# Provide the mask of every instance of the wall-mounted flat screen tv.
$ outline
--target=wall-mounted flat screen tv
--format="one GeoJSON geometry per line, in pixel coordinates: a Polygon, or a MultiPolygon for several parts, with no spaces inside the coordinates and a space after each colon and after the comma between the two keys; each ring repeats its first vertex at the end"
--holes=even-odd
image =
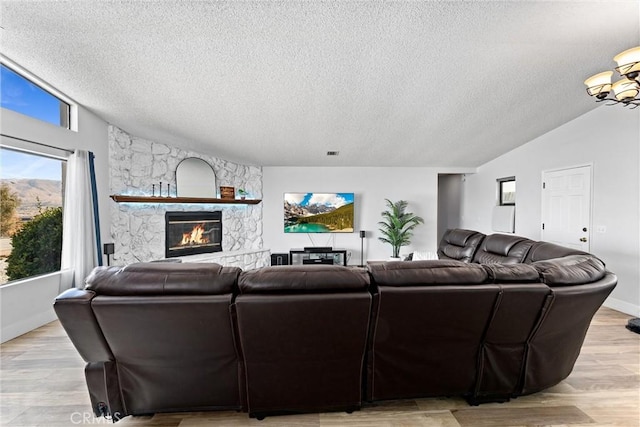
{"type": "Polygon", "coordinates": [[[284,233],[350,233],[354,231],[354,193],[284,193],[284,233]]]}

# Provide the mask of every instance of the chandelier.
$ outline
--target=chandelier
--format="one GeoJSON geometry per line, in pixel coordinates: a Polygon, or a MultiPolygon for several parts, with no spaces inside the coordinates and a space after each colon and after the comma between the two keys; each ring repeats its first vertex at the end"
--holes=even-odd
{"type": "Polygon", "coordinates": [[[638,95],[640,92],[640,46],[623,51],[615,56],[614,61],[619,65],[614,69],[624,78],[612,83],[613,70],[600,73],[590,77],[584,82],[587,87],[587,93],[596,98],[596,102],[609,101],[614,102],[610,105],[621,103],[632,108],[637,108],[640,104],[640,99],[638,95]],[[613,91],[613,96],[608,96],[613,91]]]}

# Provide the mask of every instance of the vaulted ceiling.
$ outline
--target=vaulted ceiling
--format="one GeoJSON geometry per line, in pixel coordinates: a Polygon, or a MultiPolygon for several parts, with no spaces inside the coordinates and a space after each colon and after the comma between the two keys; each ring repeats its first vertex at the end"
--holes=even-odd
{"type": "Polygon", "coordinates": [[[160,1],[1,1],[1,53],[109,122],[136,136],[191,149],[250,164],[270,166],[417,166],[474,167],[513,149],[599,106],[586,93],[582,80],[597,72],[614,69],[613,55],[640,44],[640,1],[363,1],[217,2],[170,0],[160,1]],[[337,157],[325,156],[328,150],[340,151],[337,157]]]}

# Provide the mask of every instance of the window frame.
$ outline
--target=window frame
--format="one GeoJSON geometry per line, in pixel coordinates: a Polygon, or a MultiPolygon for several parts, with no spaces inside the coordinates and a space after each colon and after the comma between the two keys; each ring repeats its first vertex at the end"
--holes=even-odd
{"type": "MultiPolygon", "coordinates": [[[[5,135],[0,135],[0,148],[28,155],[38,156],[59,161],[64,164],[63,171],[66,170],[66,165],[68,158],[72,151],[18,138],[12,137],[5,135]]],[[[30,281],[34,279],[51,275],[59,274],[62,270],[60,265],[58,270],[7,281],[0,284],[0,288],[21,283],[30,281]]],[[[63,215],[64,213],[66,173],[61,174],[61,192],[63,215]]]]}
{"type": "MultiPolygon", "coordinates": [[[[68,106],[68,114],[66,120],[67,123],[62,123],[57,127],[71,131],[78,132],[78,107],[77,103],[56,89],[45,81],[39,78],[25,69],[4,56],[0,54],[0,64],[30,82],[68,106]]],[[[4,108],[2,109],[11,111],[41,122],[56,126],[56,125],[33,116],[28,115],[8,109],[4,108]]]]}
{"type": "MultiPolygon", "coordinates": [[[[511,176],[497,179],[498,189],[497,202],[498,200],[498,206],[516,206],[516,201],[514,196],[513,202],[507,201],[509,202],[504,202],[504,184],[512,182],[515,184],[516,180],[516,176],[511,176]]],[[[514,194],[515,195],[515,191],[514,194]]]]}

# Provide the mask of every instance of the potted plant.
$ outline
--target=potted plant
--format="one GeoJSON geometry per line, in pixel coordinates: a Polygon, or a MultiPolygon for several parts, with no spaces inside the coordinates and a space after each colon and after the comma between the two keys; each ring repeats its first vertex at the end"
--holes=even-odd
{"type": "Polygon", "coordinates": [[[238,194],[241,200],[244,200],[248,194],[249,193],[245,190],[241,188],[238,189],[238,194]]]}
{"type": "Polygon", "coordinates": [[[379,230],[383,236],[378,239],[385,243],[389,243],[392,247],[393,253],[392,260],[399,260],[399,252],[401,247],[410,244],[413,229],[420,224],[425,223],[421,217],[415,215],[411,212],[405,212],[408,204],[404,199],[394,203],[385,198],[388,210],[381,213],[384,220],[378,223],[380,226],[379,230]]]}

